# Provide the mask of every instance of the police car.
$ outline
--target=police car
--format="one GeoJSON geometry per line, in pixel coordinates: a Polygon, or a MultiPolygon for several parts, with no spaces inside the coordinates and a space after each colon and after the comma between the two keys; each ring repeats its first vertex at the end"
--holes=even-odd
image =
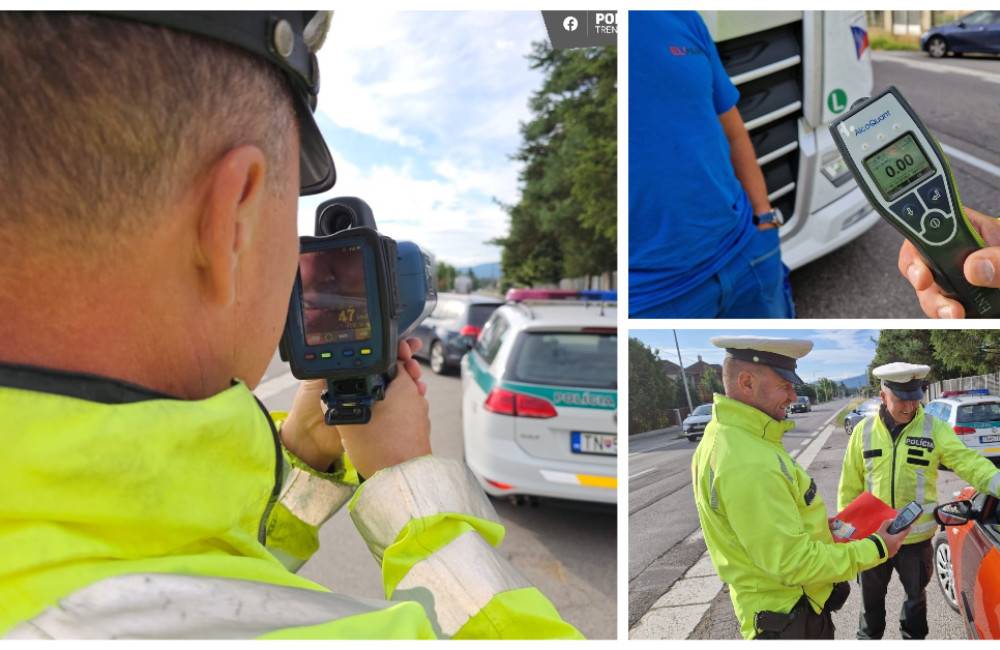
{"type": "Polygon", "coordinates": [[[968,447],[975,449],[995,463],[1000,464],[1000,397],[992,395],[985,388],[961,391],[945,391],[940,398],[933,400],[925,407],[925,411],[931,415],[948,423],[957,435],[968,447]]]}
{"type": "Polygon", "coordinates": [[[466,462],[486,492],[493,496],[537,496],[609,503],[616,503],[617,328],[614,292],[582,292],[513,290],[507,294],[508,303],[498,308],[484,327],[473,349],[461,361],[463,434],[466,462]]]}

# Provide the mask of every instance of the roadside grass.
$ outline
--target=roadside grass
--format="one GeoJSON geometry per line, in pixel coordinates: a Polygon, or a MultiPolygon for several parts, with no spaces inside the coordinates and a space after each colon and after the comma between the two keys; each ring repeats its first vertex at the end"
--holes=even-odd
{"type": "Polygon", "coordinates": [[[874,50],[901,51],[919,51],[919,37],[907,35],[897,35],[881,32],[875,32],[874,29],[870,35],[869,45],[874,50]]]}

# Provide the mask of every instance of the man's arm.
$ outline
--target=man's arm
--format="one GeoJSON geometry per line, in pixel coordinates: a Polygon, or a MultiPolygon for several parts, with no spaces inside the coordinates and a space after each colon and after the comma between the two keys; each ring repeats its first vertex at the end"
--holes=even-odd
{"type": "MultiPolygon", "coordinates": [[[[768,196],[765,180],[761,169],[757,162],[757,158],[748,132],[736,106],[718,116],[730,146],[730,157],[736,175],[748,196],[755,215],[766,213],[772,209],[768,196]]],[[[773,224],[761,224],[760,229],[777,227],[773,224]]]]}
{"type": "MultiPolygon", "coordinates": [[[[946,424],[939,421],[935,423],[933,431],[935,446],[940,450],[943,463],[962,479],[968,482],[981,492],[985,492],[1000,497],[1000,470],[988,459],[975,450],[968,447],[956,437],[946,424]]],[[[931,417],[925,413],[923,417],[931,417]]]]}

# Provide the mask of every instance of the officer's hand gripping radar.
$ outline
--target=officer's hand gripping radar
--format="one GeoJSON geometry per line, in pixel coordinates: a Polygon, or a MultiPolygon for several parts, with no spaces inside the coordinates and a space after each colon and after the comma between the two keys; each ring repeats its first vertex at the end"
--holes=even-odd
{"type": "Polygon", "coordinates": [[[372,210],[363,200],[353,197],[342,197],[323,202],[316,211],[315,237],[300,237],[299,267],[279,348],[281,359],[289,362],[293,376],[302,379],[326,379],[327,391],[321,396],[327,408],[324,419],[328,425],[368,423],[374,401],[383,399],[386,386],[395,376],[398,344],[432,311],[437,301],[435,258],[412,242],[398,242],[377,232],[372,210]]]}
{"type": "Polygon", "coordinates": [[[963,265],[968,255],[984,246],[983,240],[964,214],[948,161],[937,142],[896,88],[891,86],[886,91],[874,97],[860,100],[853,105],[848,113],[831,124],[830,131],[847,165],[872,206],[908,240],[915,246],[932,272],[935,281],[944,293],[962,303],[969,317],[1000,317],[1000,290],[973,286],[964,278],[963,265]]]}

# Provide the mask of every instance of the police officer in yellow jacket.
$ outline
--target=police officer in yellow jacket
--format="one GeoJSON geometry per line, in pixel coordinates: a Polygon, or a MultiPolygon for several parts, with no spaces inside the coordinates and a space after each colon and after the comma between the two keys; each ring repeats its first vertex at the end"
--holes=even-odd
{"type": "Polygon", "coordinates": [[[843,508],[865,490],[898,510],[914,500],[923,507],[923,513],[911,528],[899,553],[889,562],[863,572],[860,576],[863,603],[857,635],[858,639],[881,639],[885,629],[885,595],[894,567],[906,594],[900,616],[901,635],[906,639],[924,639],[928,632],[925,589],[933,572],[931,539],[937,527],[932,514],[936,505],[938,466],[943,464],[981,491],[997,494],[1000,489],[1000,473],[990,461],[962,443],[945,423],[927,414],[921,405],[929,366],[896,362],[877,367],[871,373],[881,381],[881,406],[878,415],[864,418],[852,431],[841,474],[838,495],[838,507],[843,508]]]}
{"type": "Polygon", "coordinates": [[[726,395],[714,395],[713,416],[692,459],[693,486],[698,515],[712,561],[721,579],[728,584],[734,608],[744,638],[833,638],[834,629],[830,613],[842,606],[850,587],[845,583],[862,570],[880,565],[896,552],[906,532],[888,535],[886,522],[869,538],[844,544],[835,543],[829,530],[827,510],[814,482],[782,446],[782,436],[795,425],[785,419],[787,407],[796,399],[794,385],[803,383],[795,372],[796,360],[811,351],[812,342],[804,340],[736,336],[712,338],[712,344],[727,350],[722,372],[726,395]]]}
{"type": "Polygon", "coordinates": [[[0,638],[580,638],[579,634],[496,550],[504,535],[489,502],[463,463],[430,456],[428,407],[411,343],[400,343],[398,373],[367,425],[325,426],[316,383],[302,384],[288,416],[268,413],[253,394],[276,350],[297,269],[297,196],[327,191],[334,183],[333,162],[313,117],[320,79],[316,52],[325,38],[330,13],[310,11],[264,12],[120,12],[100,15],[0,12],[0,225],[0,627],[0,638]],[[318,528],[344,505],[382,571],[384,601],[339,594],[293,573],[318,547],[318,528]]]}

